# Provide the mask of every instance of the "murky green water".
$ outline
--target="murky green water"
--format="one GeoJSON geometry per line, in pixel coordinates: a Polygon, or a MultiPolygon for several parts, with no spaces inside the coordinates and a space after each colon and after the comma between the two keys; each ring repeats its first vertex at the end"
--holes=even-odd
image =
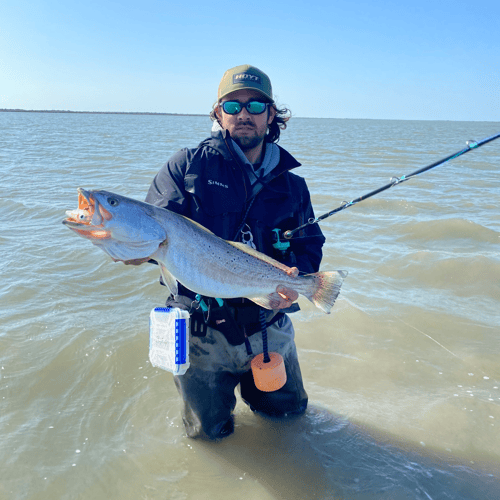
{"type": "MultiPolygon", "coordinates": [[[[151,308],[164,303],[165,289],[158,284],[156,266],[127,267],[114,263],[94,246],[71,233],[61,223],[66,210],[77,207],[77,187],[104,189],[143,200],[154,174],[172,153],[185,146],[194,146],[209,134],[210,119],[201,117],[0,113],[0,270],[0,498],[13,499],[299,499],[442,499],[483,499],[500,497],[500,174],[500,139],[336,215],[321,224],[327,238],[323,268],[350,271],[332,315],[327,316],[301,300],[302,311],[294,316],[298,351],[311,406],[304,417],[287,423],[254,416],[241,401],[236,408],[236,434],[219,444],[186,439],[180,416],[180,402],[170,374],[151,367],[148,361],[148,318],[151,308]]],[[[279,142],[304,164],[297,172],[308,180],[317,216],[387,183],[392,176],[407,174],[464,147],[466,139],[481,139],[500,132],[500,123],[482,123],[293,119],[279,142]]]]}

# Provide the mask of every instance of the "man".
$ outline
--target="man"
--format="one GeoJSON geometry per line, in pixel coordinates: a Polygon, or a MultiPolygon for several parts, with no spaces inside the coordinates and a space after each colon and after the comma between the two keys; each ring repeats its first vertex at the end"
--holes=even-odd
{"type": "MultiPolygon", "coordinates": [[[[195,148],[182,150],[172,156],[156,176],[149,190],[146,201],[186,216],[227,240],[246,242],[258,250],[290,266],[293,274],[318,272],[325,240],[317,224],[312,225],[287,244],[282,235],[285,230],[297,227],[314,216],[307,187],[303,179],[289,172],[300,165],[289,153],[275,144],[289,117],[287,109],[278,109],[273,99],[271,83],[267,75],[253,66],[243,65],[228,70],[220,82],[217,101],[211,114],[214,124],[212,135],[195,148]]],[[[298,310],[297,304],[292,304],[299,296],[294,290],[278,287],[272,311],[264,310],[270,352],[278,352],[284,358],[287,380],[282,388],[273,392],[262,392],[255,387],[250,367],[251,358],[263,351],[261,307],[245,299],[225,300],[222,308],[214,299],[196,297],[193,292],[180,285],[178,297],[169,297],[166,304],[190,310],[192,315],[190,347],[190,367],[184,375],[174,377],[176,386],[184,401],[183,418],[188,436],[215,439],[230,435],[234,429],[232,413],[236,404],[235,389],[239,383],[242,398],[254,412],[280,417],[302,414],[307,406],[307,395],[304,389],[294,341],[294,329],[287,313],[298,310]]]]}

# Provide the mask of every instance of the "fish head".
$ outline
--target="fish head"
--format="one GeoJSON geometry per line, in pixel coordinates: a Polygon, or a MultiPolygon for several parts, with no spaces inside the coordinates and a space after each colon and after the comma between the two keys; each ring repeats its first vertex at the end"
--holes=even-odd
{"type": "Polygon", "coordinates": [[[154,206],[104,190],[86,190],[78,187],[78,209],[66,211],[67,218],[62,221],[64,225],[101,248],[115,260],[123,261],[146,258],[152,255],[167,238],[166,231],[157,221],[154,217],[154,206]]]}

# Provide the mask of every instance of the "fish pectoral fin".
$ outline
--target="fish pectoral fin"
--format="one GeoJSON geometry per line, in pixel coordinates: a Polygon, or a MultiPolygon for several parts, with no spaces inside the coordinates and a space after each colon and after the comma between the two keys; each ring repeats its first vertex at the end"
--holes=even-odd
{"type": "Polygon", "coordinates": [[[178,288],[177,281],[175,278],[160,261],[159,263],[162,277],[165,284],[169,290],[172,295],[174,296],[178,295],[178,288]]]}
{"type": "Polygon", "coordinates": [[[271,303],[272,298],[273,300],[272,294],[269,295],[261,297],[249,297],[247,298],[263,308],[272,310],[271,303]]]}

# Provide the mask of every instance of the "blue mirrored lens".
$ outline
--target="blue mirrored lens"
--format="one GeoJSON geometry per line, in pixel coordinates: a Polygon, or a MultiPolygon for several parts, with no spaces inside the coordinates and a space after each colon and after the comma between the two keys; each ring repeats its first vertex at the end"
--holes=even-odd
{"type": "Polygon", "coordinates": [[[227,101],[222,104],[222,107],[225,113],[233,115],[240,113],[244,106],[250,114],[260,114],[264,112],[268,104],[262,102],[256,101],[252,101],[244,105],[243,105],[237,101],[227,101]]]}
{"type": "Polygon", "coordinates": [[[262,102],[254,101],[250,102],[246,105],[246,108],[250,114],[259,114],[263,112],[266,108],[266,104],[262,102]]]}
{"type": "Polygon", "coordinates": [[[222,106],[224,111],[225,112],[232,115],[237,114],[242,111],[242,107],[240,103],[236,101],[225,101],[222,106]]]}

